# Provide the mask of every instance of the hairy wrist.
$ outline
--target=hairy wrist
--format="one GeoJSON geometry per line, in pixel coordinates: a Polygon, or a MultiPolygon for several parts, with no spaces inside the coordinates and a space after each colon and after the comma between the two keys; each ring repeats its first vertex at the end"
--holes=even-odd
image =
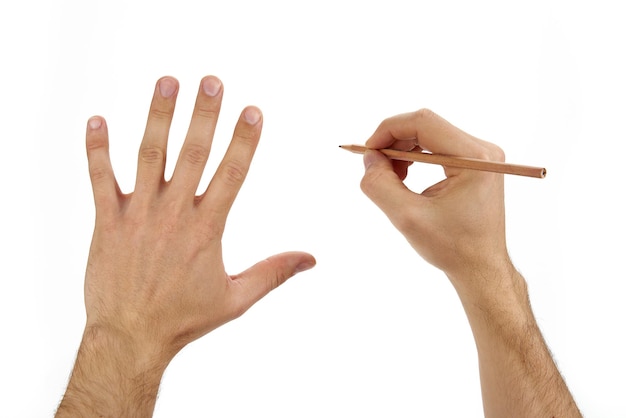
{"type": "Polygon", "coordinates": [[[529,300],[526,281],[515,268],[508,257],[490,261],[478,267],[474,266],[468,268],[463,274],[447,274],[450,280],[455,288],[468,315],[471,320],[478,316],[486,321],[506,324],[519,323],[521,327],[533,318],[529,300]]]}
{"type": "Polygon", "coordinates": [[[161,378],[168,362],[158,355],[135,345],[131,340],[118,333],[98,327],[91,326],[86,328],[84,334],[67,390],[56,416],[60,417],[81,415],[110,416],[151,416],[156,400],[161,378]]]}
{"type": "Polygon", "coordinates": [[[460,297],[473,333],[477,349],[486,416],[580,416],[578,409],[555,365],[532,312],[526,282],[509,261],[505,263],[493,264],[477,271],[470,271],[464,276],[450,277],[460,297]],[[511,398],[511,393],[518,394],[511,398]]]}
{"type": "Polygon", "coordinates": [[[468,297],[489,296],[490,293],[495,293],[503,289],[512,290],[523,290],[518,288],[523,280],[512,263],[506,252],[502,254],[488,257],[480,256],[463,257],[464,262],[456,264],[453,268],[443,270],[461,297],[467,296],[468,297]]]}

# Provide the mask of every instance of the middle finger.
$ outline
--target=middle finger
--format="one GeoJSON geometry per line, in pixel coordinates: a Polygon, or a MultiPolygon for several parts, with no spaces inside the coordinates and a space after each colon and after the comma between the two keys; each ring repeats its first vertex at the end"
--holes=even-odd
{"type": "Polygon", "coordinates": [[[193,198],[195,194],[203,173],[209,155],[222,101],[223,90],[221,81],[217,77],[209,76],[203,79],[200,86],[187,135],[178,159],[171,182],[172,188],[186,198],[193,198]]]}

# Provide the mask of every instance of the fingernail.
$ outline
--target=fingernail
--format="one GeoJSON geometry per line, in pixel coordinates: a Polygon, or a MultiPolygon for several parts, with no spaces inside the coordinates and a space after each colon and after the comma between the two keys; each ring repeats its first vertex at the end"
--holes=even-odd
{"type": "Polygon", "coordinates": [[[217,78],[213,77],[208,77],[204,79],[202,84],[203,90],[207,95],[212,97],[216,96],[219,92],[221,88],[221,83],[217,78]]]}
{"type": "Polygon", "coordinates": [[[177,87],[176,82],[172,79],[167,77],[162,79],[161,79],[159,83],[159,90],[162,97],[167,98],[171,97],[176,91],[177,87]]]}
{"type": "Polygon", "coordinates": [[[306,261],[297,265],[294,272],[296,274],[310,269],[314,267],[315,266],[315,262],[310,261],[306,261]]]}
{"type": "Polygon", "coordinates": [[[93,117],[89,119],[88,124],[89,128],[92,130],[96,130],[100,128],[102,124],[102,120],[98,117],[93,117]]]}
{"type": "Polygon", "coordinates": [[[253,107],[249,107],[245,109],[244,114],[244,118],[250,125],[254,125],[260,121],[261,115],[260,111],[257,108],[253,107]]]}

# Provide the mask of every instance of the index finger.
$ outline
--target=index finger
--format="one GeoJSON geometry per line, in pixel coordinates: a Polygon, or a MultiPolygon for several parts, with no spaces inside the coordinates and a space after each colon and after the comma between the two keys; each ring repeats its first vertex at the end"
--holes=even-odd
{"type": "Polygon", "coordinates": [[[419,147],[432,153],[477,158],[488,158],[488,143],[472,136],[451,124],[440,116],[427,109],[422,109],[415,112],[402,114],[384,120],[366,143],[367,148],[378,149],[387,148],[399,141],[414,140],[419,147]]]}

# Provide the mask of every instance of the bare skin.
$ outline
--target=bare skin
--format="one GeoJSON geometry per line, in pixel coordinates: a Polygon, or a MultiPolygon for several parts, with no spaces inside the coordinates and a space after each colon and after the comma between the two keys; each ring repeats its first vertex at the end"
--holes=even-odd
{"type": "Polygon", "coordinates": [[[229,210],[245,178],[261,134],[262,116],[258,108],[248,107],[242,112],[229,147],[207,190],[198,197],[196,191],[209,154],[224,90],[219,79],[210,76],[202,80],[189,129],[171,180],[164,180],[167,141],[178,89],[178,81],[167,76],[157,83],[139,156],[135,191],[126,195],[121,193],[113,173],[108,150],[109,143],[106,123],[102,117],[91,117],[87,127],[86,144],[96,209],[96,222],[85,279],[86,326],[70,382],[56,416],[152,417],[161,377],[169,362],[187,344],[240,315],[261,298],[296,273],[314,267],[315,259],[307,253],[293,252],[272,256],[237,275],[228,275],[223,267],[221,239],[229,210]]]}
{"type": "MultiPolygon", "coordinates": [[[[221,242],[227,215],[245,178],[260,137],[262,122],[261,111],[251,106],[242,111],[229,148],[207,189],[197,197],[196,191],[210,151],[224,88],[216,77],[203,78],[188,132],[171,180],[164,180],[167,143],[179,82],[167,76],[157,83],[140,151],[135,191],[129,194],[120,193],[109,158],[107,125],[102,117],[92,117],[87,125],[86,144],[96,209],[95,227],[85,278],[86,325],[71,379],[56,416],[151,417],[163,372],[174,356],[186,345],[245,312],[253,304],[295,274],[313,267],[316,261],[309,253],[295,252],[279,254],[262,261],[236,276],[227,274],[223,266],[221,242]]],[[[437,153],[502,161],[505,157],[499,147],[473,137],[426,110],[386,119],[368,141],[362,189],[385,213],[423,258],[443,271],[454,286],[465,309],[477,346],[485,416],[492,417],[580,417],[580,412],[553,361],[530,308],[525,280],[512,265],[506,247],[502,175],[449,168],[445,169],[446,179],[418,195],[403,185],[409,163],[388,160],[377,148],[422,149],[437,153]]]]}
{"type": "MultiPolygon", "coordinates": [[[[455,288],[465,309],[477,346],[484,411],[486,417],[580,417],[580,413],[552,358],[538,327],[530,306],[525,280],[515,269],[508,255],[505,236],[504,187],[503,175],[451,168],[445,168],[446,179],[420,193],[414,193],[403,184],[409,163],[388,160],[381,152],[367,151],[364,157],[366,171],[361,183],[362,189],[381,209],[421,256],[445,273],[455,288]]],[[[500,148],[467,134],[428,110],[395,116],[384,121],[366,143],[369,148],[423,149],[434,153],[503,161],[505,156],[500,148]]]]}

